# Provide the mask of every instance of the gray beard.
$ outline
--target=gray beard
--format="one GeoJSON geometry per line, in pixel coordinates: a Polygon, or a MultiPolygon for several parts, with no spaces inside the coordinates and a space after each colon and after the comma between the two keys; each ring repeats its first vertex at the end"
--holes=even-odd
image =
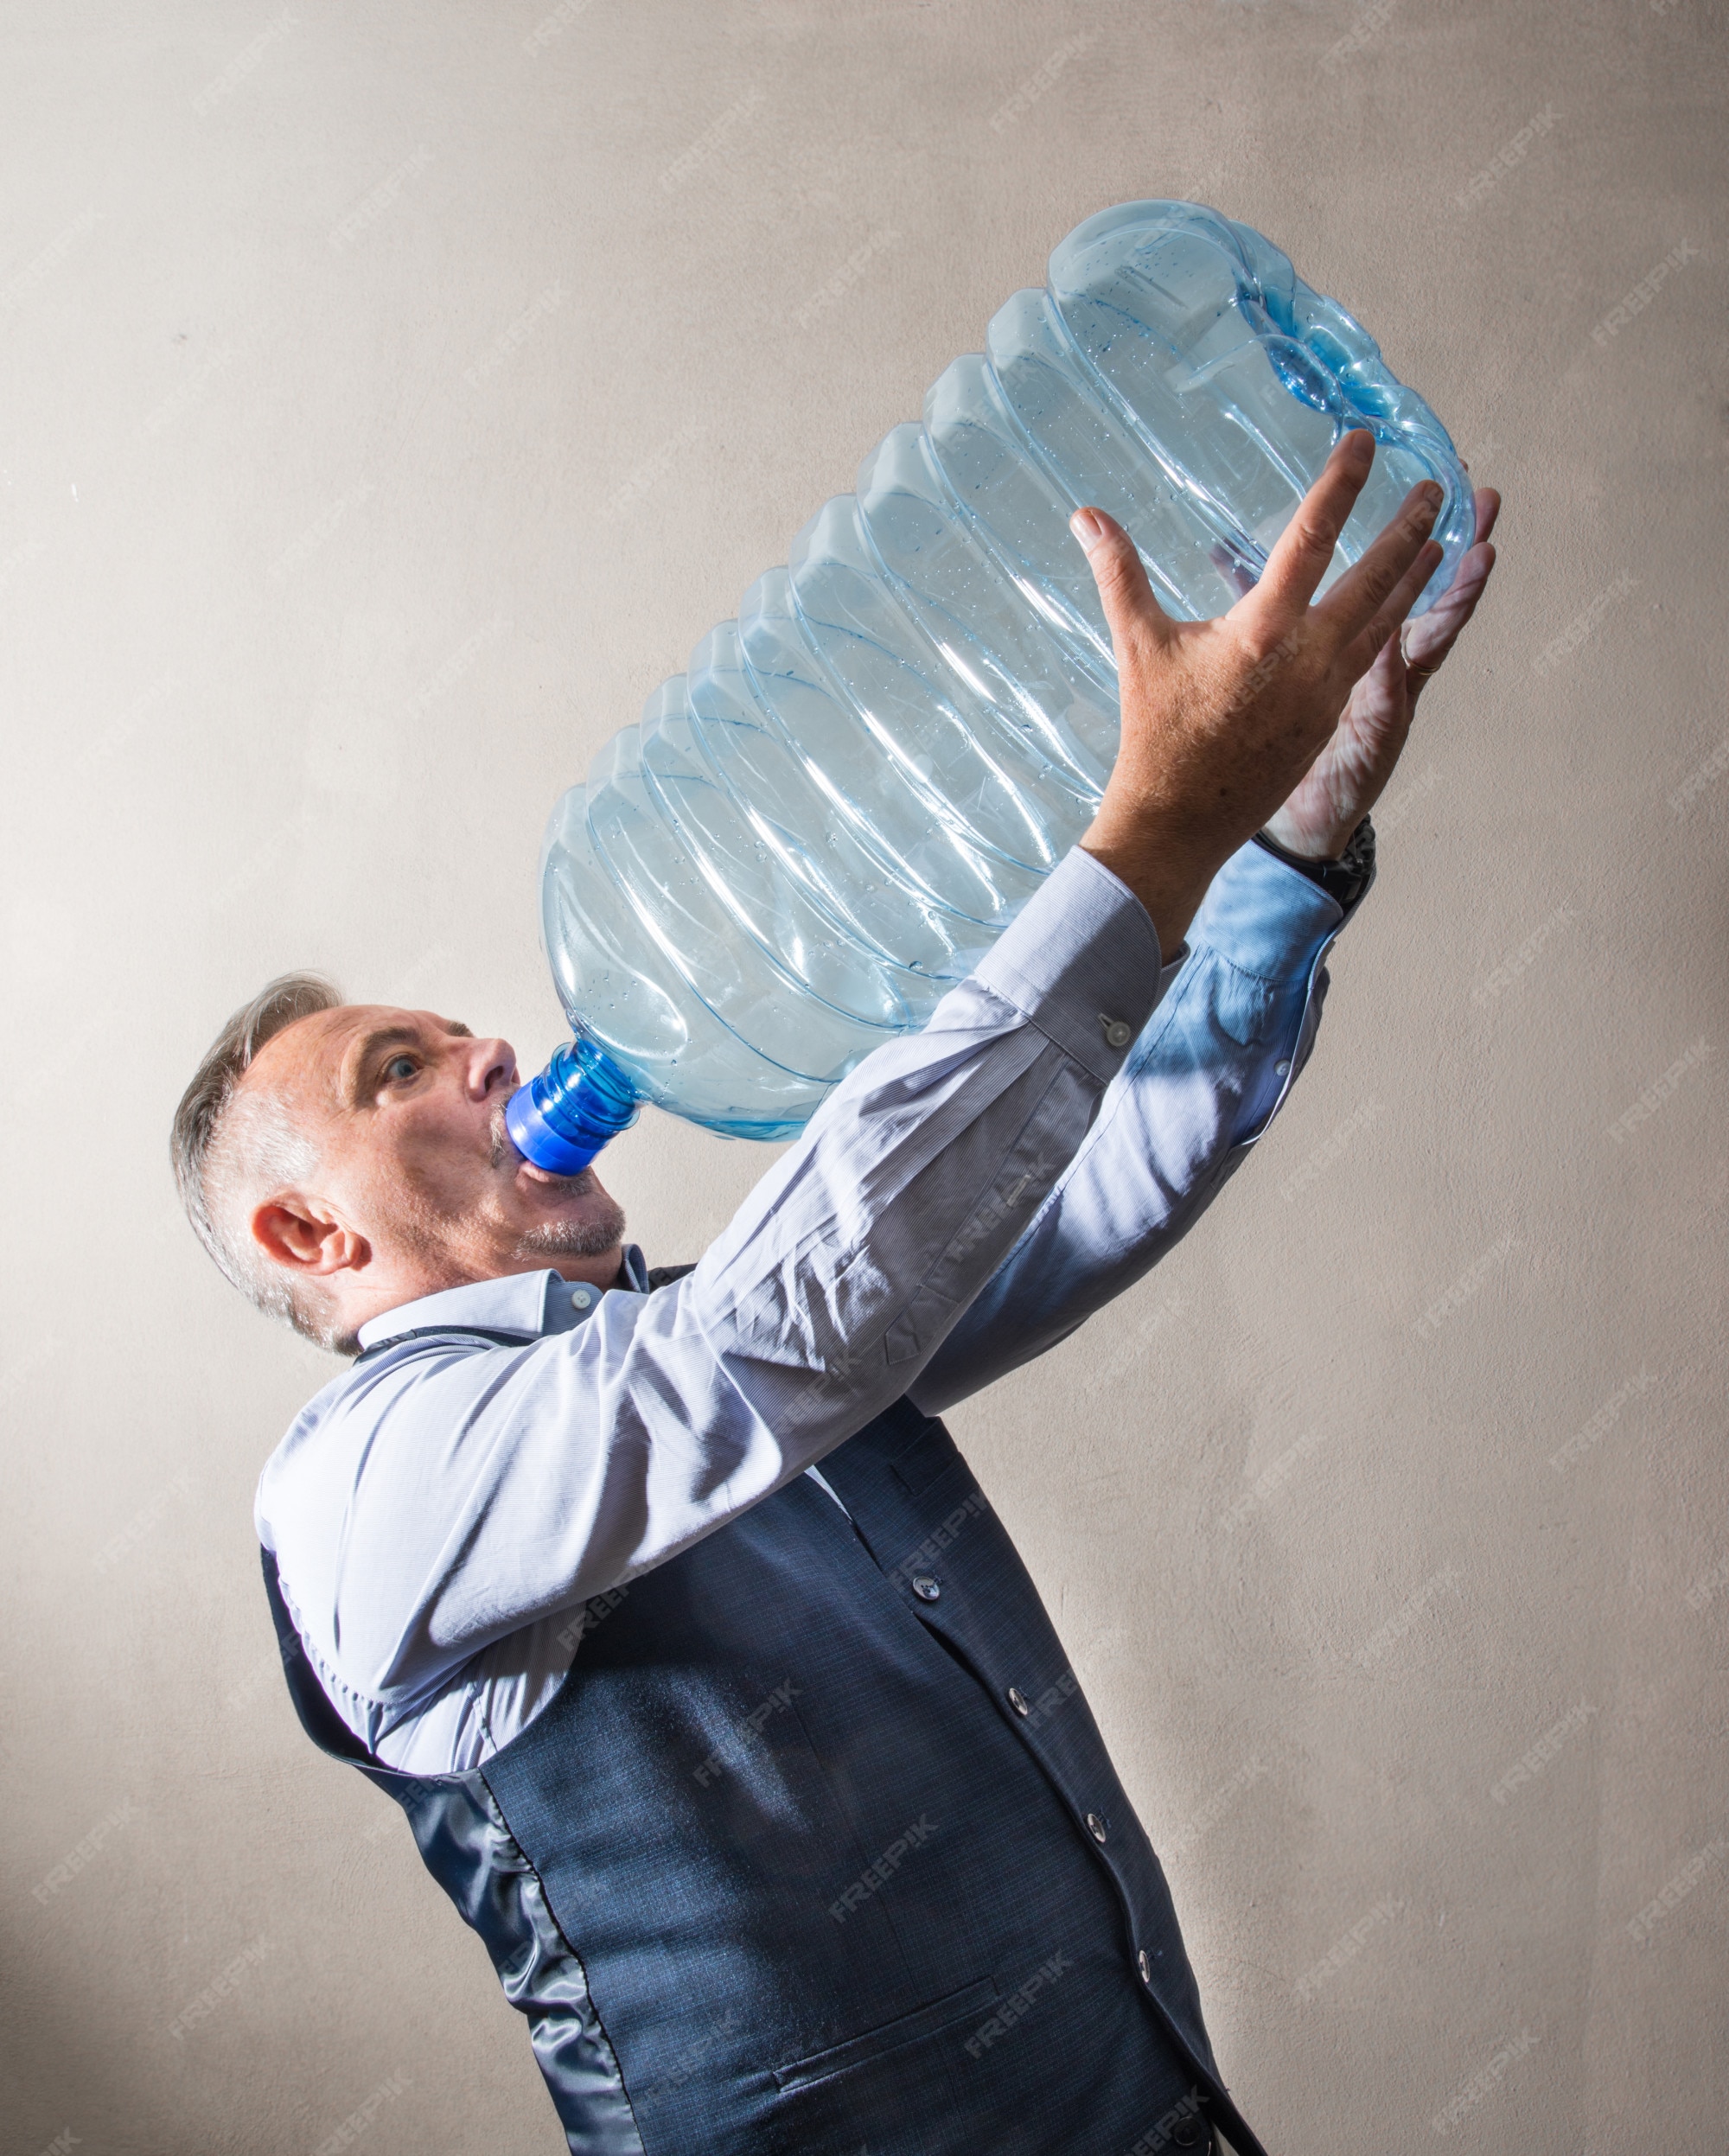
{"type": "MultiPolygon", "coordinates": [[[[622,1207],[609,1196],[603,1211],[583,1221],[571,1220],[545,1222],[526,1231],[520,1237],[517,1247],[521,1254],[589,1258],[603,1255],[618,1247],[622,1241],[627,1221],[622,1207]]],[[[591,1185],[595,1180],[590,1170],[568,1179],[573,1190],[585,1181],[591,1185]]]]}

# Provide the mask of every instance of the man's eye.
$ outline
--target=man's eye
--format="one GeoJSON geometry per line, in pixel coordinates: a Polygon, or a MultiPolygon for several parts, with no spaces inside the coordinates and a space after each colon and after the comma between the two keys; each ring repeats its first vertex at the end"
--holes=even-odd
{"type": "Polygon", "coordinates": [[[391,1058],[384,1068],[383,1077],[390,1082],[403,1082],[413,1077],[419,1068],[418,1060],[410,1054],[401,1054],[391,1058]]]}

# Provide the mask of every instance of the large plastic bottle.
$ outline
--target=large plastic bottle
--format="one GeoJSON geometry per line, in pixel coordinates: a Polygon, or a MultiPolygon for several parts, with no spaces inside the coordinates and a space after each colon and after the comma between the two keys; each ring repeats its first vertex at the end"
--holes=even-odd
{"type": "Polygon", "coordinates": [[[1329,575],[1355,561],[1419,479],[1436,478],[1447,496],[1433,531],[1445,552],[1418,610],[1444,590],[1474,534],[1471,489],[1447,435],[1423,400],[1394,380],[1370,336],[1256,232],[1198,205],[1144,201],[1090,217],[1051,254],[1046,289],[1018,291],[991,322],[985,353],[956,359],[927,394],[922,424],[896,426],[862,463],[855,494],[828,501],[728,621],[715,628],[556,806],[542,855],[542,933],[575,1041],[508,1105],[511,1136],[531,1161],[556,1173],[582,1167],[645,1100],[724,1133],[771,1139],[794,1134],[833,1085],[885,1037],[921,1025],[1087,826],[1114,757],[1120,716],[1112,647],[1087,561],[1067,528],[1074,507],[1101,505],[1132,534],[1166,611],[1204,619],[1236,603],[1343,431],[1372,428],[1378,455],[1329,575]]]}

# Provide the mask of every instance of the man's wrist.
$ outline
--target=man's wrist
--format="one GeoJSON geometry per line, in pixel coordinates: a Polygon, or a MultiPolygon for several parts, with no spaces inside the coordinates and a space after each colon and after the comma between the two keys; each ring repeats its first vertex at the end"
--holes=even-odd
{"type": "Polygon", "coordinates": [[[975,980],[1017,1008],[1102,1085],[1108,1084],[1170,984],[1155,922],[1136,892],[1086,847],[1077,845],[1062,859],[973,971],[975,980]]]}
{"type": "Polygon", "coordinates": [[[1094,840],[1088,836],[1081,840],[1078,847],[1111,871],[1140,903],[1152,926],[1163,963],[1168,964],[1184,947],[1186,932],[1205,895],[1209,879],[1164,873],[1136,853],[1094,840]]]}
{"type": "Polygon", "coordinates": [[[1111,871],[1139,900],[1154,925],[1163,958],[1168,963],[1183,946],[1187,929],[1222,861],[1197,852],[1191,838],[1175,819],[1115,813],[1108,796],[1078,845],[1111,871]]]}
{"type": "Polygon", "coordinates": [[[1295,852],[1272,837],[1265,828],[1254,834],[1256,843],[1310,878],[1348,910],[1366,887],[1375,868],[1375,834],[1369,813],[1364,813],[1336,857],[1312,857],[1295,852]]]}

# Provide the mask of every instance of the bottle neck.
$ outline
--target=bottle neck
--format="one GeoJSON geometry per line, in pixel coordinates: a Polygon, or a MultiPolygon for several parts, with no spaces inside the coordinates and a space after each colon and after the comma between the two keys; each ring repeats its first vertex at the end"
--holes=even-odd
{"type": "Polygon", "coordinates": [[[514,1145],[533,1165],[549,1174],[571,1176],[588,1167],[611,1139],[636,1120],[640,1103],[628,1077],[590,1037],[580,1036],[557,1049],[543,1072],[518,1090],[506,1107],[506,1126],[514,1145]]]}

